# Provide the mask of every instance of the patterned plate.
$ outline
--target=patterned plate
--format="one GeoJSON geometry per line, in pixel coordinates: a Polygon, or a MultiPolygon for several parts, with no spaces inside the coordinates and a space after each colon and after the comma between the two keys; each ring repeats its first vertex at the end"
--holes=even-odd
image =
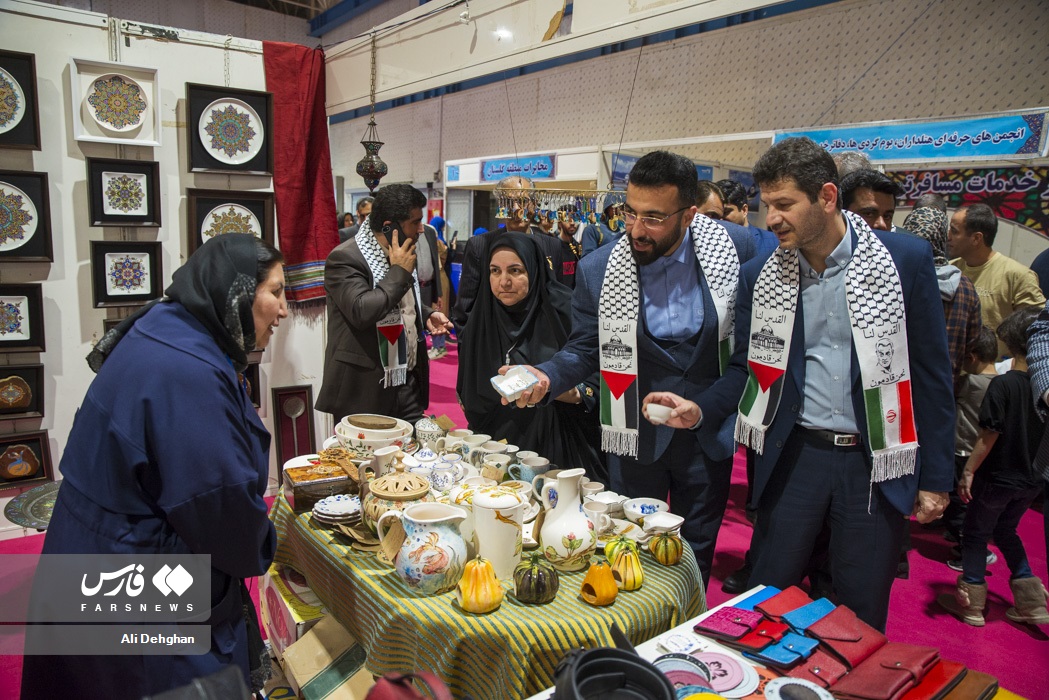
{"type": "Polygon", "coordinates": [[[243,233],[252,234],[259,238],[263,235],[261,224],[255,214],[242,205],[231,203],[225,203],[211,210],[204,219],[201,229],[201,237],[204,242],[217,235],[228,233],[243,233]]]}
{"type": "Polygon", "coordinates": [[[90,86],[85,102],[88,112],[94,121],[106,130],[118,132],[129,132],[141,126],[148,107],[147,94],[138,83],[129,77],[118,74],[106,74],[95,79],[90,86]]]}
{"type": "Polygon", "coordinates": [[[205,108],[198,123],[198,133],[202,143],[213,158],[227,164],[236,165],[250,161],[261,151],[265,138],[265,132],[262,121],[252,107],[243,101],[232,98],[223,98],[213,102],[205,108]]]}
{"type": "Polygon", "coordinates": [[[105,253],[105,260],[107,283],[106,289],[109,295],[135,295],[148,294],[151,289],[149,254],[143,253],[105,253]]]}
{"type": "Polygon", "coordinates": [[[28,340],[32,337],[28,312],[28,298],[24,296],[10,296],[6,297],[0,296],[0,341],[15,341],[28,340]]]}
{"type": "Polygon", "coordinates": [[[8,132],[19,124],[26,111],[26,101],[24,93],[18,81],[8,72],[0,67],[0,134],[8,132]]]}
{"type": "Polygon", "coordinates": [[[49,525],[61,481],[41,485],[24,492],[11,500],[7,505],[4,512],[8,520],[22,527],[40,530],[46,530],[49,525]]]}
{"type": "Polygon", "coordinates": [[[641,527],[624,519],[612,518],[613,525],[612,529],[602,534],[597,540],[597,548],[603,550],[604,546],[613,538],[620,535],[624,535],[636,541],[639,540],[644,533],[641,527]]]}
{"type": "Polygon", "coordinates": [[[20,247],[29,241],[37,229],[39,218],[35,206],[29,197],[18,188],[8,183],[0,181],[0,251],[7,251],[20,247]]]}
{"type": "Polygon", "coordinates": [[[103,211],[106,215],[129,216],[145,216],[148,212],[148,206],[146,190],[147,182],[147,175],[140,173],[110,172],[102,172],[103,211]]]}

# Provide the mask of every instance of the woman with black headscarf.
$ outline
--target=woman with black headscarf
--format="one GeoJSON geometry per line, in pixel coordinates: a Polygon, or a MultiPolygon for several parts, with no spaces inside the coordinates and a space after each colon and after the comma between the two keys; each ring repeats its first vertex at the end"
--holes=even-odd
{"type": "Polygon", "coordinates": [[[552,357],[566,342],[571,330],[571,290],[557,281],[537,243],[529,236],[517,233],[504,233],[496,236],[488,246],[488,283],[479,285],[478,296],[460,340],[457,392],[471,429],[517,445],[523,450],[534,450],[561,468],[584,467],[592,478],[603,479],[605,469],[599,448],[600,436],[598,418],[591,410],[596,402],[596,376],[565,393],[549,404],[526,409],[504,404],[490,382],[502,365],[538,364],[552,357]]]}
{"type": "MultiPolygon", "coordinates": [[[[287,311],[281,253],[268,244],[245,234],[225,234],[207,242],[176,272],[163,300],[151,304],[105,335],[87,358],[96,375],[77,413],[61,462],[62,482],[42,554],[208,554],[211,558],[210,650],[203,655],[26,656],[22,681],[22,698],[138,698],[178,687],[232,665],[240,668],[249,684],[252,669],[264,670],[258,662],[262,643],[243,579],[264,574],[273,558],[277,539],[263,497],[268,479],[270,437],[252,405],[242,373],[251,349],[264,348],[287,311]]],[[[142,571],[145,586],[152,586],[154,571],[142,571]]],[[[107,606],[120,598],[103,598],[107,606]]]]}

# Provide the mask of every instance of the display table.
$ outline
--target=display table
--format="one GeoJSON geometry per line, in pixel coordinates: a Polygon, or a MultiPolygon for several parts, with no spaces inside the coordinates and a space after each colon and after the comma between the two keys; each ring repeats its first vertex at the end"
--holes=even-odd
{"type": "Polygon", "coordinates": [[[697,565],[689,547],[677,567],[660,566],[646,553],[643,557],[645,581],[641,590],[620,594],[613,605],[603,608],[590,607],[578,596],[585,573],[561,574],[559,595],[550,605],[521,605],[510,591],[499,610],[483,616],[462,612],[453,592],[422,598],[407,587],[390,567],[380,563],[374,554],[357,552],[342,535],[316,527],[309,513],[295,515],[281,492],[275,500],[271,513],[278,535],[277,562],[290,565],[305,575],[310,586],[334,617],[350,631],[368,652],[367,668],[374,674],[430,669],[443,678],[455,696],[469,695],[475,700],[524,698],[552,685],[557,663],[569,649],[612,644],[609,627],[615,621],[633,643],[637,645],[704,612],[705,600],[697,565]]]}

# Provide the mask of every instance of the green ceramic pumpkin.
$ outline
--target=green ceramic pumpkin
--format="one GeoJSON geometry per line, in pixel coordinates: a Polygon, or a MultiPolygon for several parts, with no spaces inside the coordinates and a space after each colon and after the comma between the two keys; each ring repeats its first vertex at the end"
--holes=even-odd
{"type": "Polygon", "coordinates": [[[516,598],[523,603],[540,604],[550,603],[554,599],[559,587],[559,578],[556,569],[541,554],[533,552],[529,557],[516,566],[513,575],[516,598]]]}

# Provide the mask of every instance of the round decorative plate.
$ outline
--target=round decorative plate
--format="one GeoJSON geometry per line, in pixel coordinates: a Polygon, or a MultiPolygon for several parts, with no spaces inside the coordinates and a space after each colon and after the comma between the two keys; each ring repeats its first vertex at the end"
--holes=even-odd
{"type": "Polygon", "coordinates": [[[242,233],[254,235],[262,239],[262,227],[258,219],[253,212],[241,205],[232,203],[225,203],[211,210],[204,219],[201,228],[201,237],[204,242],[217,235],[228,233],[242,233]]]}
{"type": "Polygon", "coordinates": [[[8,132],[19,124],[26,111],[26,101],[24,93],[18,81],[8,72],[0,67],[0,134],[8,132]]]}
{"type": "Polygon", "coordinates": [[[39,218],[35,206],[29,197],[18,188],[8,183],[0,181],[0,251],[7,251],[20,247],[29,241],[37,230],[39,218]]]}
{"type": "Polygon", "coordinates": [[[765,697],[769,700],[834,700],[831,692],[808,680],[789,677],[781,677],[769,681],[764,688],[765,697]]]}
{"type": "Polygon", "coordinates": [[[88,112],[94,121],[106,130],[123,133],[133,130],[141,126],[148,107],[146,93],[138,83],[129,77],[118,74],[106,74],[95,79],[89,88],[85,101],[88,112]]]}
{"type": "Polygon", "coordinates": [[[46,530],[49,524],[61,481],[47,483],[24,492],[13,498],[5,507],[5,515],[9,521],[23,527],[41,530],[46,530]]]}
{"type": "Polygon", "coordinates": [[[232,98],[223,98],[213,102],[206,107],[198,121],[198,134],[209,155],[223,163],[237,165],[250,161],[261,151],[264,143],[265,133],[262,121],[252,107],[243,101],[232,98]]]}
{"type": "Polygon", "coordinates": [[[624,535],[636,541],[637,541],[645,534],[641,527],[624,519],[612,518],[613,527],[609,530],[598,537],[597,542],[597,548],[602,550],[609,540],[617,536],[624,535]]]}

